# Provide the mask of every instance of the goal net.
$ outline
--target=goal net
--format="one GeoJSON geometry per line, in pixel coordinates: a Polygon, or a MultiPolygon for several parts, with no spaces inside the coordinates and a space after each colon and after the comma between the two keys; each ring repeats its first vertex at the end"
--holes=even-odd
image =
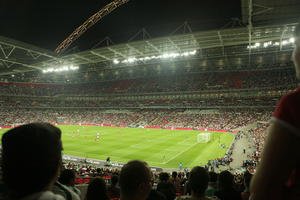
{"type": "Polygon", "coordinates": [[[209,133],[201,133],[197,135],[197,142],[200,143],[206,143],[210,141],[210,138],[211,134],[209,133]]]}

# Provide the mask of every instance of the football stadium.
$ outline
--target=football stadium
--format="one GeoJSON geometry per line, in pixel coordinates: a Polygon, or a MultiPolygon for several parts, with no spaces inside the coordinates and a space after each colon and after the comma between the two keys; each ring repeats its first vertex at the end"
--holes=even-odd
{"type": "Polygon", "coordinates": [[[291,196],[298,197],[292,190],[297,179],[297,151],[299,131],[299,106],[298,84],[300,60],[299,46],[300,30],[298,23],[300,4],[297,0],[235,0],[231,2],[203,2],[191,0],[186,2],[187,10],[183,10],[179,1],[164,1],[111,0],[100,3],[82,2],[70,6],[65,3],[40,3],[28,1],[25,7],[16,7],[11,3],[3,3],[3,20],[0,31],[0,128],[2,157],[1,166],[0,197],[10,196],[23,198],[37,192],[48,190],[49,199],[56,199],[56,194],[67,200],[93,200],[98,195],[98,199],[218,199],[222,200],[275,199],[290,199],[283,191],[289,191],[291,196]],[[103,184],[105,189],[95,189],[93,184],[103,184]],[[152,186],[146,190],[144,185],[147,181],[152,186]],[[24,180],[22,185],[11,180],[24,180]],[[19,174],[16,170],[25,170],[19,174]]]}

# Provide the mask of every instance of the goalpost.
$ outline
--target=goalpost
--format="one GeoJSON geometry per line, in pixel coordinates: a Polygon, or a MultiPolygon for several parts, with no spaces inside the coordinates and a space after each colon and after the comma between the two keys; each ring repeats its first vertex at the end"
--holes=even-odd
{"type": "Polygon", "coordinates": [[[197,142],[200,143],[206,143],[210,141],[210,138],[211,134],[209,133],[199,133],[197,136],[197,142]]]}

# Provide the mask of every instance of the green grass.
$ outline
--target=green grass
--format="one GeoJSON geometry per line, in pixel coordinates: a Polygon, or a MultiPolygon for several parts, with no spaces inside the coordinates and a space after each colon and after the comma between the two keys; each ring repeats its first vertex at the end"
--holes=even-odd
{"type": "MultiPolygon", "coordinates": [[[[234,139],[234,135],[229,133],[212,132],[211,140],[207,143],[197,143],[197,135],[202,131],[176,130],[154,129],[130,128],[108,127],[87,126],[69,125],[65,125],[63,126],[57,126],[62,129],[63,134],[62,137],[65,155],[70,155],[98,159],[105,160],[109,155],[112,161],[122,162],[126,162],[133,159],[137,159],[147,161],[150,166],[153,166],[167,168],[178,168],[180,162],[182,162],[184,167],[192,167],[198,165],[205,165],[208,160],[223,157],[227,150],[220,147],[219,141],[229,147],[234,139]],[[100,132],[100,141],[95,141],[97,131],[100,132]]],[[[7,129],[1,129],[0,133],[4,133],[7,129]]]]}

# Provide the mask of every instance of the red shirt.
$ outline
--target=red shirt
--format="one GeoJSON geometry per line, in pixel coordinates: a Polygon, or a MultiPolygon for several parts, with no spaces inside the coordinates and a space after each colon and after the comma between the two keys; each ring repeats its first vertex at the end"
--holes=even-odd
{"type": "Polygon", "coordinates": [[[277,105],[274,113],[273,116],[280,124],[294,133],[298,134],[300,137],[300,88],[299,88],[294,91],[289,93],[281,98],[280,102],[277,105]]]}

